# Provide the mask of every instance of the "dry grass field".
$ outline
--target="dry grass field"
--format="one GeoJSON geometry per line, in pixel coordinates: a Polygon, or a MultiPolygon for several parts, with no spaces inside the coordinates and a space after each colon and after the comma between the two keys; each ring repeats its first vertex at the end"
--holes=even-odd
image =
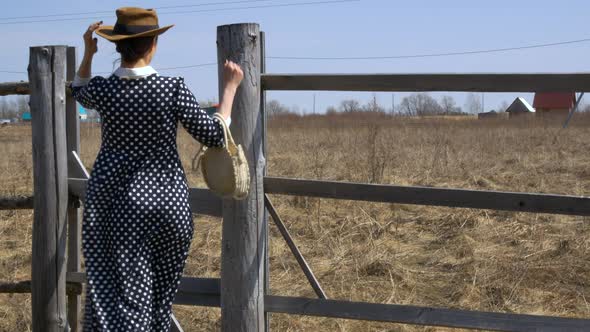
{"type": "MultiPolygon", "coordinates": [[[[335,299],[459,308],[499,312],[540,314],[590,318],[590,218],[463,209],[459,209],[273,196],[274,203],[328,295],[335,299]]],[[[563,130],[556,123],[526,122],[391,118],[382,116],[285,116],[272,119],[269,125],[268,172],[273,176],[394,184],[585,195],[590,195],[590,118],[577,117],[570,128],[563,130]]],[[[30,279],[32,211],[0,211],[0,281],[14,281],[30,279]]],[[[0,127],[0,195],[26,195],[32,193],[31,135],[29,126],[0,127]]],[[[272,331],[457,331],[451,329],[272,314],[272,331]]],[[[196,217],[195,234],[185,274],[190,276],[219,277],[221,224],[216,219],[196,217]]],[[[314,294],[277,230],[271,225],[271,286],[273,294],[314,297],[314,294]]],[[[0,294],[0,331],[30,331],[30,296],[25,294],[0,294]]],[[[219,310],[175,305],[174,310],[186,331],[219,331],[219,310]]],[[[82,130],[82,158],[87,167],[91,167],[99,146],[100,128],[83,125],[82,130]]],[[[199,173],[190,170],[190,159],[199,146],[181,129],[179,145],[191,186],[203,186],[199,173]]]]}

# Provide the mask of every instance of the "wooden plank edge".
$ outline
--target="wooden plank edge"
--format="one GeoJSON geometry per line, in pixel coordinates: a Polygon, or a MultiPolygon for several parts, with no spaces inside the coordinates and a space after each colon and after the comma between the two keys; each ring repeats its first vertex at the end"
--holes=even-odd
{"type": "Polygon", "coordinates": [[[274,74],[263,74],[261,78],[263,90],[318,91],[368,91],[411,92],[424,91],[487,92],[578,92],[590,90],[590,73],[466,73],[462,74],[452,73],[441,73],[373,74],[289,74],[278,73],[274,74]]]}
{"type": "MultiPolygon", "coordinates": [[[[204,278],[186,277],[182,277],[178,289],[178,293],[196,294],[215,295],[219,295],[220,291],[220,278],[204,278]]],[[[86,283],[86,274],[83,272],[67,272],[66,277],[66,281],[68,282],[81,284],[86,283]]]]}
{"type": "MultiPolygon", "coordinates": [[[[4,293],[7,294],[18,294],[16,293],[24,294],[31,293],[31,280],[23,280],[25,281],[11,282],[0,282],[0,294],[4,293]]],[[[82,295],[82,287],[79,283],[71,282],[66,282],[66,293],[69,295],[82,295]]]]}
{"type": "MultiPolygon", "coordinates": [[[[405,305],[385,304],[292,297],[265,295],[265,312],[324,317],[408,324],[503,331],[521,331],[525,330],[544,331],[586,331],[590,324],[590,320],[586,319],[521,314],[499,313],[405,305]]],[[[197,278],[183,277],[173,304],[216,307],[220,307],[220,280],[216,278],[197,278]]],[[[78,282],[84,279],[82,272],[68,273],[67,282],[78,282]]]]}
{"type": "MultiPolygon", "coordinates": [[[[30,95],[30,83],[26,81],[22,81],[18,82],[4,82],[0,83],[0,96],[17,95],[30,95]]],[[[71,95],[71,90],[69,89],[70,81],[66,81],[65,86],[66,91],[66,95],[71,95]]]]}
{"type": "Polygon", "coordinates": [[[0,96],[17,95],[29,95],[30,93],[29,82],[22,81],[20,82],[6,82],[0,83],[0,96]]]}
{"type": "Polygon", "coordinates": [[[587,331],[590,324],[590,320],[584,319],[518,314],[498,313],[404,305],[367,303],[336,300],[327,300],[266,295],[265,300],[265,310],[269,312],[324,317],[385,322],[420,325],[503,331],[587,331]]]}
{"type": "MultiPolygon", "coordinates": [[[[179,305],[188,305],[214,307],[220,307],[220,278],[204,278],[182,277],[173,303],[179,305]]],[[[79,285],[86,283],[86,277],[84,272],[68,272],[66,276],[67,282],[79,285]]]]}
{"type": "Polygon", "coordinates": [[[34,196],[21,196],[19,197],[0,197],[0,210],[16,210],[33,209],[34,196]]]}
{"type": "Polygon", "coordinates": [[[328,181],[294,179],[273,177],[264,177],[265,193],[314,197],[333,199],[420,205],[499,210],[519,212],[544,213],[580,216],[590,216],[590,197],[528,193],[489,191],[460,189],[386,185],[328,181]]]}
{"type": "MultiPolygon", "coordinates": [[[[218,217],[222,217],[222,200],[208,189],[200,188],[189,188],[189,202],[192,212],[196,214],[218,217]]],[[[83,203],[85,200],[87,179],[68,178],[69,188],[70,194],[79,197],[83,203]]]]}

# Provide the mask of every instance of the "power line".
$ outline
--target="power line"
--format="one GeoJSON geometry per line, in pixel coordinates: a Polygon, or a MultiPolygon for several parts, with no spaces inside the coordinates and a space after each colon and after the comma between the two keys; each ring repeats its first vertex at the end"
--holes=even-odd
{"type": "MultiPolygon", "coordinates": [[[[241,1],[236,1],[214,2],[204,3],[200,4],[188,5],[179,5],[171,6],[153,7],[157,10],[164,9],[180,8],[201,7],[219,5],[233,4],[248,3],[261,2],[278,1],[276,0],[243,0],[241,1]]],[[[52,14],[42,15],[24,16],[4,17],[0,17],[0,20],[29,19],[34,18],[56,17],[63,16],[75,16],[80,15],[103,14],[111,14],[112,10],[108,11],[104,11],[82,12],[72,13],[52,14]]]]}
{"type": "Polygon", "coordinates": [[[285,7],[308,6],[314,5],[331,4],[336,4],[354,2],[358,2],[362,0],[331,0],[329,1],[317,1],[305,2],[293,3],[270,5],[265,5],[242,7],[214,9],[198,10],[188,11],[166,12],[162,14],[176,14],[191,13],[214,12],[230,10],[253,9],[274,8],[285,7]]]}
{"type": "MultiPolygon", "coordinates": [[[[307,6],[329,4],[335,4],[362,1],[360,0],[332,0],[328,1],[316,1],[282,4],[238,7],[218,8],[212,9],[194,10],[184,11],[162,12],[157,15],[161,16],[176,14],[199,13],[214,12],[231,11],[257,9],[272,8],[286,7],[307,6]]],[[[50,22],[72,21],[89,20],[96,20],[104,18],[104,16],[91,16],[89,17],[61,18],[57,19],[34,20],[6,22],[0,22],[0,25],[23,24],[35,23],[50,22]]]]}
{"type": "Polygon", "coordinates": [[[8,71],[0,70],[0,73],[18,74],[27,74],[27,72],[22,72],[12,71],[8,71]]]}
{"type": "MultiPolygon", "coordinates": [[[[517,47],[481,50],[454,52],[408,55],[388,56],[351,57],[294,57],[268,56],[267,59],[284,60],[367,60],[398,59],[418,58],[451,56],[464,55],[470,55],[488,53],[495,53],[538,48],[542,48],[590,42],[590,38],[582,39],[549,43],[528,45],[517,47]]],[[[216,61],[215,62],[206,63],[172,67],[167,67],[159,68],[160,71],[191,68],[211,66],[217,65],[216,61]]],[[[26,72],[8,71],[0,70],[1,73],[26,74],[26,72]]],[[[113,72],[98,72],[98,74],[109,74],[113,72]]]]}
{"type": "Polygon", "coordinates": [[[557,46],[590,42],[590,38],[581,39],[551,43],[529,45],[517,47],[503,48],[479,50],[441,53],[420,54],[408,55],[378,56],[354,57],[303,57],[281,56],[276,57],[272,56],[267,57],[268,59],[283,60],[373,60],[396,59],[424,58],[435,57],[455,56],[462,55],[468,55],[490,53],[495,53],[512,51],[529,49],[550,47],[557,46]]]}

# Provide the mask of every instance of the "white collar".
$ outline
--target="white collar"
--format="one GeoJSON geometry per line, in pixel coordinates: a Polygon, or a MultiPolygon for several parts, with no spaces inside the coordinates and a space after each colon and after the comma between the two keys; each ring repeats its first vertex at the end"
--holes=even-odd
{"type": "Polygon", "coordinates": [[[145,77],[153,74],[157,74],[157,71],[152,67],[148,65],[143,67],[129,68],[119,67],[113,74],[121,78],[131,78],[129,79],[145,77]]]}

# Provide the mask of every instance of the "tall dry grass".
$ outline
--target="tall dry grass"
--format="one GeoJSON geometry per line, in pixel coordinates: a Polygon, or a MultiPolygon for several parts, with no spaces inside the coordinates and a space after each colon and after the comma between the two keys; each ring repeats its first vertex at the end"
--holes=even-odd
{"type": "MultiPolygon", "coordinates": [[[[492,311],[583,317],[590,318],[590,218],[506,212],[343,201],[302,197],[272,196],[275,205],[330,298],[360,301],[422,305],[492,311]]],[[[585,195],[590,195],[590,118],[577,117],[570,128],[563,130],[554,122],[481,121],[465,118],[458,120],[393,118],[372,113],[323,116],[283,116],[270,119],[268,169],[270,175],[361,182],[585,195]]],[[[7,281],[29,279],[32,211],[6,211],[0,213],[0,279],[7,281]]],[[[0,131],[0,173],[2,177],[0,195],[28,194],[32,189],[30,127],[2,127],[0,131]]],[[[279,331],[447,331],[451,329],[271,314],[272,330],[279,331]]],[[[219,220],[199,216],[195,221],[196,230],[185,275],[219,277],[221,232],[219,220]]],[[[314,297],[313,292],[279,234],[271,225],[270,265],[272,294],[314,297]]],[[[0,331],[30,330],[30,295],[0,295],[0,331]]],[[[174,310],[186,331],[219,331],[219,310],[175,305],[174,310]]],[[[99,127],[82,126],[82,160],[90,168],[100,144],[99,127]]],[[[190,171],[191,158],[199,146],[182,131],[178,143],[191,186],[203,186],[200,174],[190,171]]]]}

